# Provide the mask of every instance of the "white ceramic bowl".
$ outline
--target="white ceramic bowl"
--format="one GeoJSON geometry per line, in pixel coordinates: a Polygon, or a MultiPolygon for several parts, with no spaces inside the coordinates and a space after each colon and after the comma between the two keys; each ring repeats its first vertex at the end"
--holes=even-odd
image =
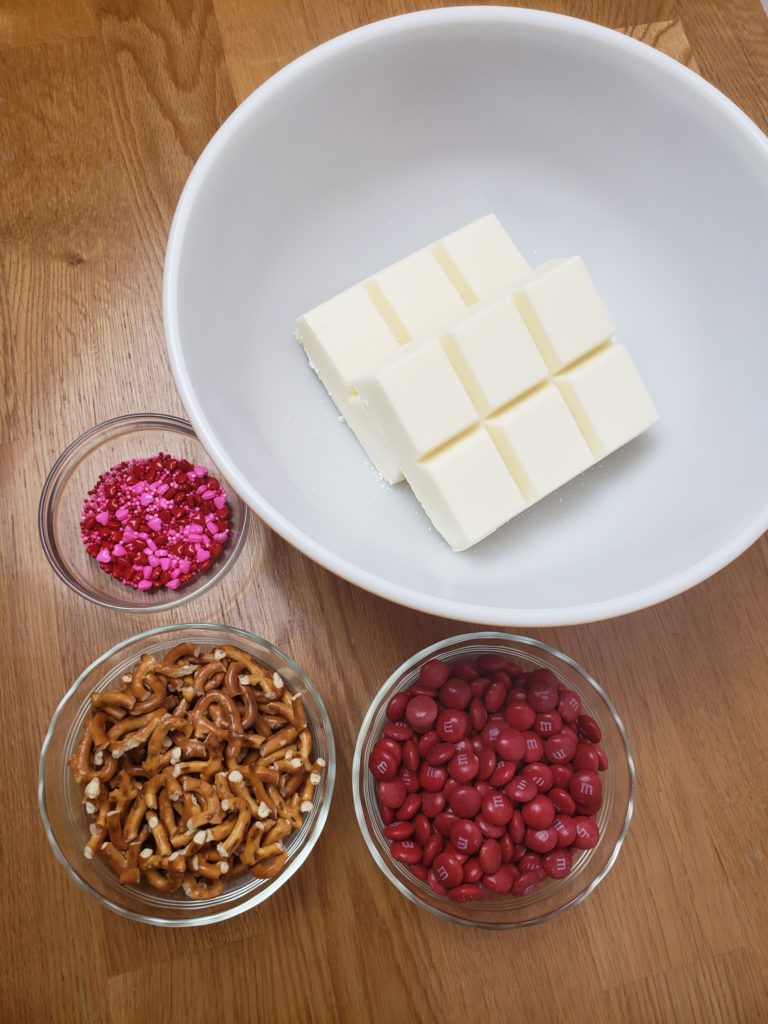
{"type": "Polygon", "coordinates": [[[168,350],[182,401],[213,459],[251,507],[290,542],[332,571],[380,595],[428,612],[494,624],[560,625],[626,613],[672,596],[715,572],[751,544],[768,525],[768,475],[765,471],[768,362],[768,140],[729,100],[687,69],[643,44],[592,24],[540,12],[488,7],[435,10],[379,22],[333,40],[288,65],[249,97],[218,132],[199,160],[180,199],[167,250],[163,304],[168,350]],[[407,487],[379,483],[292,337],[298,314],[410,251],[488,211],[497,213],[531,263],[568,254],[582,254],[661,412],[654,429],[467,552],[454,555],[430,526],[407,487]]]}

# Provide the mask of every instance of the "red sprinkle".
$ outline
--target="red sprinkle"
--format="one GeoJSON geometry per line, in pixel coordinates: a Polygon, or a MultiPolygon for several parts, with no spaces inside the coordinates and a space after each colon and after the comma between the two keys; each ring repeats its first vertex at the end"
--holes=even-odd
{"type": "Polygon", "coordinates": [[[208,570],[228,539],[230,511],[226,492],[206,468],[161,452],[155,456],[121,462],[102,474],[84,500],[80,525],[83,544],[102,570],[123,584],[142,590],[164,587],[173,591],[200,573],[208,570]]]}

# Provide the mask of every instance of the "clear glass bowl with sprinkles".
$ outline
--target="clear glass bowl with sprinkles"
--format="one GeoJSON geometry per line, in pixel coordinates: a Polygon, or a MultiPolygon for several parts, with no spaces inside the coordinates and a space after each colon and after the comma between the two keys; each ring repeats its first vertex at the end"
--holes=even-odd
{"type": "Polygon", "coordinates": [[[54,463],[43,486],[39,508],[39,531],[44,552],[57,576],[77,594],[103,607],[134,612],[157,612],[179,605],[208,590],[226,574],[241,551],[245,539],[248,508],[221,477],[187,421],[170,415],[142,413],[115,418],[93,427],[70,444],[54,463]]]}

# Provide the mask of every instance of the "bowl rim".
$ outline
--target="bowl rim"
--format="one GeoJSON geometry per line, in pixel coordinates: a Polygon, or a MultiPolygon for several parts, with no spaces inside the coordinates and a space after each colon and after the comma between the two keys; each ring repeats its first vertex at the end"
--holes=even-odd
{"type": "Polygon", "coordinates": [[[414,654],[392,672],[373,697],[359,729],[352,764],[353,801],[358,825],[369,852],[380,870],[399,892],[418,907],[454,924],[499,931],[535,926],[551,920],[583,902],[605,878],[614,865],[627,835],[633,815],[637,788],[637,771],[625,727],[612,700],[598,681],[575,659],[543,641],[521,635],[493,630],[485,630],[454,635],[443,639],[414,654]],[[476,921],[455,916],[423,901],[402,882],[371,840],[363,812],[364,797],[360,791],[359,780],[363,747],[373,721],[380,708],[382,696],[398,676],[406,675],[418,662],[440,654],[448,645],[479,641],[493,641],[517,644],[549,654],[575,670],[605,703],[624,745],[629,776],[629,790],[626,811],[619,835],[609,858],[598,874],[585,889],[556,909],[529,920],[517,922],[494,922],[476,921]]]}
{"type": "MultiPolygon", "coordinates": [[[[226,477],[228,502],[236,501],[241,517],[241,527],[231,546],[215,569],[201,576],[198,587],[182,588],[178,594],[168,590],[168,599],[150,604],[129,604],[127,600],[133,589],[123,586],[121,591],[116,591],[114,599],[98,594],[94,590],[81,586],[68,571],[53,541],[53,519],[54,501],[66,480],[65,471],[70,460],[80,448],[85,447],[86,456],[97,446],[86,447],[101,435],[123,436],[132,432],[150,428],[183,434],[197,441],[208,454],[207,449],[188,420],[167,413],[137,412],[114,417],[96,424],[71,441],[54,461],[43,484],[38,505],[38,536],[49,566],[63,583],[80,597],[103,608],[142,615],[150,613],[160,613],[180,606],[206,592],[222,579],[238,560],[246,540],[250,516],[249,506],[226,477]],[[120,602],[119,596],[123,591],[126,599],[120,602]]],[[[212,460],[218,474],[218,464],[212,460]]]]}
{"type": "Polygon", "coordinates": [[[264,498],[255,485],[251,484],[224,451],[197,398],[183,355],[177,301],[182,252],[192,209],[215,161],[243,125],[283,87],[344,51],[381,37],[395,37],[413,27],[441,24],[485,23],[531,25],[591,40],[596,45],[617,49],[630,59],[646,63],[692,90],[700,101],[739,130],[768,165],[768,138],[738,106],[692,70],[643,42],[609,28],[569,16],[519,8],[482,6],[440,8],[406,14],[370,23],[336,37],[302,54],[265,81],[237,107],[212,137],[196,163],[181,193],[169,235],[163,277],[163,310],[166,350],[181,400],[203,445],[250,507],[287,542],[336,575],[372,593],[418,611],[468,622],[482,622],[497,626],[559,626],[598,621],[644,609],[675,596],[710,577],[740,555],[768,529],[768,504],[708,554],[658,582],[593,602],[541,608],[500,607],[442,597],[385,578],[348,560],[315,539],[264,498]]]}
{"type": "Polygon", "coordinates": [[[38,809],[46,836],[55,857],[78,887],[99,905],[129,919],[159,927],[188,928],[205,926],[226,921],[254,908],[269,898],[291,878],[307,860],[323,832],[330,811],[336,776],[336,748],[333,728],[324,700],[312,681],[298,663],[269,641],[255,633],[235,626],[212,622],[186,622],[161,625],[134,635],[117,643],[97,658],[81,672],[58,703],[45,734],[38,761],[37,797],[38,809]],[[318,706],[327,744],[324,793],[314,830],[305,839],[292,862],[263,888],[256,891],[252,898],[239,905],[204,917],[187,920],[167,920],[129,910],[95,892],[75,870],[66,857],[55,836],[47,812],[45,798],[45,771],[48,752],[58,720],[64,709],[75,697],[80,684],[111,657],[133,644],[150,639],[163,633],[197,631],[201,630],[214,632],[224,630],[265,647],[287,665],[310,691],[318,706]]]}

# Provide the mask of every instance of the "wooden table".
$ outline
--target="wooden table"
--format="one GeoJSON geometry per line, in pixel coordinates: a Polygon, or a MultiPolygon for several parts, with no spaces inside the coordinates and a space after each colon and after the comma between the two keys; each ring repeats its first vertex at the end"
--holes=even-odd
{"type": "MultiPolygon", "coordinates": [[[[113,415],[143,409],[182,413],[164,356],[160,282],[166,237],[176,200],[195,159],[224,117],[260,82],[306,48],[370,20],[427,5],[416,0],[14,0],[0,2],[0,394],[2,478],[8,491],[2,559],[2,619],[7,659],[1,693],[6,772],[2,774],[0,1021],[128,1024],[221,1021],[437,1021],[732,1022],[768,1020],[768,855],[766,738],[767,539],[709,582],[659,607],[622,619],[580,627],[532,632],[571,653],[606,681],[632,736],[640,783],[635,820],[615,870],[587,903],[546,926],[497,935],[446,925],[399,897],[367,854],[353,814],[350,771],[354,739],[367,704],[383,678],[412,651],[462,629],[460,624],[409,612],[340,582],[254,521],[244,557],[216,592],[160,620],[107,613],[80,601],[53,577],[36,536],[36,508],[42,480],[58,451],[84,428],[113,415]],[[70,882],[47,848],[34,799],[39,746],[54,708],[78,670],[112,643],[153,624],[190,617],[227,621],[256,630],[287,650],[318,680],[330,707],[339,749],[338,781],[330,818],[320,843],[300,874],[259,910],[208,929],[181,932],[147,928],[102,911],[70,882]]],[[[546,6],[619,27],[698,69],[768,129],[768,20],[757,0],[566,0],[546,6]]]]}

